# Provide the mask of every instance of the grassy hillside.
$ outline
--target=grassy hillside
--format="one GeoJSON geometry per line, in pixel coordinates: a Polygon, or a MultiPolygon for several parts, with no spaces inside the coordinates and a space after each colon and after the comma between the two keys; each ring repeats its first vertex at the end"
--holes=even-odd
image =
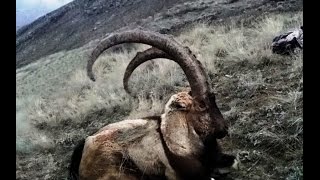
{"type": "Polygon", "coordinates": [[[241,16],[259,15],[268,12],[277,12],[298,11],[303,9],[303,0],[258,0],[196,0],[134,0],[75,0],[60,8],[45,15],[33,22],[19,29],[16,34],[16,68],[20,68],[41,58],[65,50],[70,50],[81,47],[93,40],[103,38],[106,34],[125,27],[134,27],[141,26],[159,32],[168,32],[171,34],[196,22],[208,21],[212,22],[219,21],[224,21],[230,17],[241,16]]]}
{"type": "MultiPolygon", "coordinates": [[[[303,175],[302,168],[303,139],[302,98],[303,83],[302,72],[302,53],[298,52],[294,55],[286,57],[271,53],[270,46],[273,37],[292,28],[302,25],[302,12],[291,13],[273,14],[225,24],[208,25],[204,24],[196,24],[192,27],[187,29],[175,38],[182,43],[189,46],[203,64],[210,78],[210,82],[217,95],[217,103],[230,126],[230,136],[221,141],[225,151],[239,156],[242,163],[240,171],[234,172],[229,176],[235,179],[302,179],[303,175]]],[[[181,69],[171,61],[163,60],[156,60],[144,64],[135,71],[129,83],[133,90],[139,93],[139,99],[135,100],[125,93],[122,84],[122,77],[126,66],[138,50],[146,49],[146,46],[134,45],[132,50],[122,49],[121,51],[107,52],[98,60],[94,67],[94,71],[97,77],[97,82],[91,82],[86,75],[85,68],[88,56],[93,47],[90,43],[82,47],[69,51],[64,51],[45,57],[41,60],[16,70],[17,91],[16,95],[17,109],[17,140],[16,173],[17,179],[66,179],[66,170],[72,150],[77,142],[106,124],[128,118],[132,118],[155,114],[160,114],[168,97],[188,85],[181,69]]]]}

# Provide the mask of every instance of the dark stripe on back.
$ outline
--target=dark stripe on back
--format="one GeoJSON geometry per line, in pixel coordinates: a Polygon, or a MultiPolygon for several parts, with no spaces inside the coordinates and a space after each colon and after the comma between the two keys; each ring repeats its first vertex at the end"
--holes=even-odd
{"type": "Polygon", "coordinates": [[[159,125],[161,121],[161,116],[146,116],[148,117],[144,117],[140,119],[154,120],[158,121],[159,125]]]}

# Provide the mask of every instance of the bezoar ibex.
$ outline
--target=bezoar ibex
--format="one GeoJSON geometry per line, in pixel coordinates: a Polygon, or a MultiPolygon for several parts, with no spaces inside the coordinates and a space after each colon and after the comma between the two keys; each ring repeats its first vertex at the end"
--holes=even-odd
{"type": "Polygon", "coordinates": [[[131,61],[125,73],[124,82],[125,90],[130,92],[126,83],[134,69],[145,61],[160,57],[167,58],[178,63],[186,75],[192,92],[182,92],[172,95],[170,99],[166,104],[163,115],[131,120],[125,120],[105,126],[97,132],[83,140],[75,149],[73,153],[70,168],[70,178],[84,180],[104,180],[119,179],[123,180],[154,179],[183,180],[209,180],[213,169],[222,166],[226,166],[226,163],[220,164],[228,159],[229,166],[234,162],[234,157],[223,154],[216,140],[225,137],[228,131],[226,123],[215,101],[215,95],[209,85],[206,74],[202,65],[191,52],[189,48],[183,46],[170,37],[158,33],[136,29],[118,33],[114,33],[103,39],[93,51],[89,60],[87,68],[89,77],[95,81],[92,66],[100,54],[107,49],[113,46],[124,43],[144,43],[154,47],[139,54],[131,61]]]}

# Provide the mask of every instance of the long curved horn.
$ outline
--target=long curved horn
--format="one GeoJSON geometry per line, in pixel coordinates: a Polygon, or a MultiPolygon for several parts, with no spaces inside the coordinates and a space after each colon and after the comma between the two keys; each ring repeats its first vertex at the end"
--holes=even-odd
{"type": "Polygon", "coordinates": [[[150,45],[165,52],[174,59],[171,59],[180,65],[182,69],[186,75],[191,88],[192,94],[199,97],[204,95],[210,92],[210,88],[207,80],[207,76],[201,63],[194,57],[189,49],[184,47],[173,39],[166,36],[162,34],[153,32],[138,29],[134,30],[131,30],[118,33],[114,33],[103,39],[93,51],[88,62],[87,67],[87,72],[90,79],[95,80],[94,75],[92,71],[92,67],[94,63],[101,53],[107,49],[113,46],[124,43],[141,43],[145,44],[150,45]]]}
{"type": "Polygon", "coordinates": [[[133,96],[132,93],[129,88],[128,83],[130,77],[133,72],[138,66],[147,61],[150,60],[158,58],[164,58],[172,60],[173,58],[163,51],[154,47],[152,47],[142,52],[138,52],[135,57],[131,60],[126,69],[125,72],[124,76],[123,81],[124,88],[127,93],[133,96]]]}

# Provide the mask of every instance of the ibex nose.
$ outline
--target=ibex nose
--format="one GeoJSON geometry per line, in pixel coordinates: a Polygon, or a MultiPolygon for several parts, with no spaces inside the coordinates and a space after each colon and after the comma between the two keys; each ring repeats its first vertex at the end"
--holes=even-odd
{"type": "Polygon", "coordinates": [[[228,131],[220,131],[216,133],[215,136],[217,139],[221,139],[225,137],[228,133],[228,131]]]}
{"type": "Polygon", "coordinates": [[[229,129],[225,128],[221,130],[217,130],[214,134],[214,135],[217,139],[221,139],[225,137],[227,134],[228,136],[228,130],[229,129]]]}

